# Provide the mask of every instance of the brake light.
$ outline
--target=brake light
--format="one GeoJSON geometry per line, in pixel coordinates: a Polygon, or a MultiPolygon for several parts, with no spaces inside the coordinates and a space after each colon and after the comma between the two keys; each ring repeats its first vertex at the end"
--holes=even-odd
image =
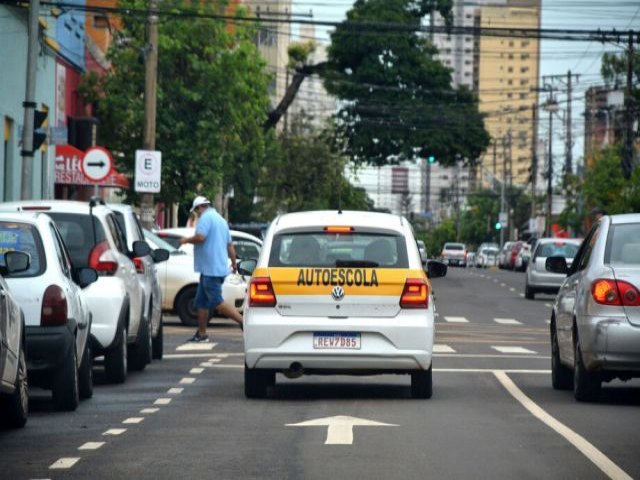
{"type": "Polygon", "coordinates": [[[324,226],[324,231],[330,233],[352,233],[354,229],[350,226],[326,226],[325,228],[324,226]]]}
{"type": "Polygon", "coordinates": [[[140,257],[136,257],[132,260],[135,266],[136,272],[140,274],[144,274],[145,272],[145,266],[143,261],[140,257]]]}
{"type": "Polygon", "coordinates": [[[51,210],[51,206],[43,206],[40,205],[36,206],[25,206],[21,207],[22,212],[23,211],[47,211],[51,210]]]}
{"type": "Polygon", "coordinates": [[[249,301],[249,306],[268,307],[274,307],[277,302],[270,277],[257,277],[252,279],[250,284],[249,301]]]}
{"type": "Polygon", "coordinates": [[[67,303],[64,291],[58,285],[50,285],[45,291],[42,302],[41,319],[41,326],[60,326],[65,324],[67,320],[67,303]]]}
{"type": "Polygon", "coordinates": [[[598,279],[593,282],[592,287],[592,296],[596,303],[613,306],[640,306],[640,293],[636,287],[627,282],[619,280],[618,281],[607,279],[598,279]]]}
{"type": "Polygon", "coordinates": [[[93,268],[97,271],[98,275],[107,276],[112,276],[117,272],[118,264],[113,253],[110,248],[108,242],[105,240],[94,246],[89,255],[89,267],[93,268]]]}
{"type": "Polygon", "coordinates": [[[429,291],[428,286],[424,279],[418,278],[408,278],[405,283],[400,302],[400,308],[428,308],[428,301],[429,291]]]}

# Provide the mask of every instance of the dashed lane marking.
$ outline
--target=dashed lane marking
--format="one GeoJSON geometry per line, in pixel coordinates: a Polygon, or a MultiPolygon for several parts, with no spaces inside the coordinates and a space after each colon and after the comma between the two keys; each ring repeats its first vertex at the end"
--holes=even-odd
{"type": "Polygon", "coordinates": [[[144,417],[131,417],[122,421],[123,424],[138,424],[144,421],[144,417]]]}
{"type": "Polygon", "coordinates": [[[527,349],[523,347],[515,346],[491,346],[491,348],[501,353],[516,354],[534,354],[538,352],[527,349]]]}
{"type": "Polygon", "coordinates": [[[166,392],[169,394],[178,394],[182,393],[184,389],[180,387],[172,387],[166,392]]]}
{"type": "Polygon", "coordinates": [[[451,347],[447,345],[438,344],[434,344],[433,349],[433,353],[455,353],[455,350],[451,347]]]}
{"type": "Polygon", "coordinates": [[[513,287],[511,287],[508,289],[512,292],[514,292],[517,290],[513,287]]]}
{"type": "Polygon", "coordinates": [[[504,283],[500,283],[501,288],[502,287],[506,287],[507,285],[504,283]]]}
{"type": "Polygon", "coordinates": [[[104,432],[103,435],[104,436],[115,436],[120,435],[126,432],[126,429],[118,428],[113,428],[115,429],[110,429],[104,432]]]}
{"type": "Polygon", "coordinates": [[[159,408],[145,408],[141,410],[140,409],[140,413],[147,414],[155,413],[159,411],[159,408]]]}
{"type": "Polygon", "coordinates": [[[171,401],[173,399],[169,398],[159,398],[154,401],[154,405],[168,405],[171,401]]]}
{"type": "Polygon", "coordinates": [[[453,323],[469,323],[469,321],[464,317],[449,316],[445,316],[444,318],[446,322],[453,323]]]}
{"type": "Polygon", "coordinates": [[[524,293],[519,293],[519,296],[523,298],[525,297],[524,293]]]}
{"type": "Polygon", "coordinates": [[[185,377],[181,379],[179,383],[182,384],[192,384],[194,383],[196,379],[192,377],[185,377]]]}
{"type": "Polygon", "coordinates": [[[515,319],[509,318],[494,318],[494,322],[505,325],[521,325],[523,324],[519,321],[515,319]]]}
{"type": "Polygon", "coordinates": [[[176,351],[211,351],[218,343],[193,343],[186,343],[181,345],[176,348],[176,351]]]}
{"type": "Polygon", "coordinates": [[[96,450],[100,448],[104,445],[105,445],[105,442],[87,442],[79,447],[78,450],[96,450]]]}
{"type": "Polygon", "coordinates": [[[64,457],[59,459],[55,462],[48,468],[52,469],[68,469],[74,466],[80,459],[80,457],[64,457]]]}
{"type": "Polygon", "coordinates": [[[196,368],[192,368],[189,373],[192,374],[199,374],[203,372],[204,370],[204,368],[198,367],[196,368]]]}
{"type": "Polygon", "coordinates": [[[543,304],[546,306],[544,307],[552,308],[552,304],[548,303],[543,304]]]}
{"type": "Polygon", "coordinates": [[[548,413],[524,394],[507,375],[505,371],[495,371],[494,374],[498,380],[509,393],[530,413],[535,417],[564,438],[602,471],[606,475],[611,479],[622,480],[632,480],[630,476],[603,453],[583,437],[566,426],[548,413]]]}

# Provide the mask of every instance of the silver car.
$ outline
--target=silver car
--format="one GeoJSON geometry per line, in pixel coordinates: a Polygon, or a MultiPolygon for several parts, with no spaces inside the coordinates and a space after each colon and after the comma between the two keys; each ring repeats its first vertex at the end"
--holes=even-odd
{"type": "Polygon", "coordinates": [[[597,399],[602,383],[617,378],[625,380],[640,376],[640,214],[603,216],[602,219],[592,227],[570,268],[563,257],[551,257],[546,260],[547,269],[554,273],[567,275],[559,291],[552,311],[550,328],[552,352],[552,384],[555,389],[573,389],[576,400],[585,401],[597,399]]]}
{"type": "Polygon", "coordinates": [[[581,239],[542,238],[537,241],[531,258],[527,265],[525,287],[525,298],[532,300],[537,292],[544,293],[555,294],[558,290],[564,279],[564,275],[551,272],[545,269],[545,263],[547,258],[553,256],[562,256],[566,258],[568,266],[570,266],[576,254],[581,243],[581,239]]]}

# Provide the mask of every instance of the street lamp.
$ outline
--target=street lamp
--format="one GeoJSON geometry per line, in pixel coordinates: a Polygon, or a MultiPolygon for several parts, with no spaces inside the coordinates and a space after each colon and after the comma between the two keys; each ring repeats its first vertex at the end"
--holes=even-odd
{"type": "Polygon", "coordinates": [[[552,190],[553,164],[552,150],[553,118],[553,114],[559,111],[559,107],[558,103],[551,93],[543,108],[545,111],[549,112],[549,128],[548,151],[548,163],[547,196],[546,228],[546,235],[551,237],[551,224],[552,202],[553,193],[552,190]]]}

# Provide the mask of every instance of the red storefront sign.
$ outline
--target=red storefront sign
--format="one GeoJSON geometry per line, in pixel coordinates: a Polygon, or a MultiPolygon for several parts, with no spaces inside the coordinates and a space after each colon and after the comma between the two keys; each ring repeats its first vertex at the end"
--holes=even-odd
{"type": "Polygon", "coordinates": [[[99,185],[105,187],[130,188],[129,180],[114,169],[103,179],[97,182],[89,180],[82,171],[82,160],[86,153],[70,145],[56,145],[55,170],[55,183],[63,185],[99,185]]]}

